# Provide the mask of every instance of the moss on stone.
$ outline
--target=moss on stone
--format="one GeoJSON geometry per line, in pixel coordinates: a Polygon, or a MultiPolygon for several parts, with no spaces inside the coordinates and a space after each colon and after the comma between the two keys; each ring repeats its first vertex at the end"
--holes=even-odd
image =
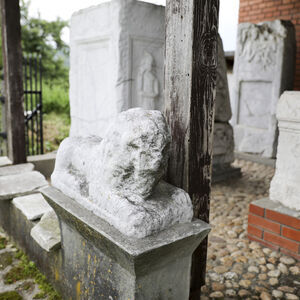
{"type": "Polygon", "coordinates": [[[0,293],[0,300],[21,300],[23,299],[18,293],[14,291],[9,291],[11,292],[0,293]]]}
{"type": "Polygon", "coordinates": [[[0,237],[0,250],[3,249],[5,249],[7,244],[7,240],[3,237],[0,237]]]}
{"type": "Polygon", "coordinates": [[[13,258],[11,253],[7,252],[0,254],[0,270],[2,270],[6,268],[8,266],[12,264],[13,258]]]}
{"type": "MultiPolygon", "coordinates": [[[[20,250],[16,254],[16,258],[21,259],[18,265],[13,267],[8,273],[4,275],[4,282],[7,284],[11,284],[17,281],[26,279],[30,278],[34,279],[38,285],[41,292],[35,296],[42,295],[42,294],[50,300],[58,300],[62,299],[61,297],[53,288],[47,281],[45,276],[39,272],[34,263],[28,259],[26,255],[24,255],[20,250]]],[[[34,298],[36,299],[42,299],[41,298],[34,298]]]]}

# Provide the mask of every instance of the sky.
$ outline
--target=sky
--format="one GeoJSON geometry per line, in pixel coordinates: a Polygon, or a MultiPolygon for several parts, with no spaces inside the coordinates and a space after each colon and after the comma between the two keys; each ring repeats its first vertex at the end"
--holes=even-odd
{"type": "MultiPolygon", "coordinates": [[[[84,8],[102,3],[108,0],[31,0],[31,4],[29,12],[31,16],[36,16],[40,13],[41,18],[51,21],[59,17],[64,20],[69,20],[72,14],[77,11],[84,8]]],[[[239,0],[220,0],[220,16],[219,31],[223,41],[225,51],[231,51],[235,49],[236,41],[236,36],[238,20],[238,16],[239,0]]],[[[166,0],[145,0],[145,2],[149,2],[161,5],[165,5],[166,0]]],[[[66,28],[63,33],[63,40],[69,43],[69,29],[66,28]]]]}

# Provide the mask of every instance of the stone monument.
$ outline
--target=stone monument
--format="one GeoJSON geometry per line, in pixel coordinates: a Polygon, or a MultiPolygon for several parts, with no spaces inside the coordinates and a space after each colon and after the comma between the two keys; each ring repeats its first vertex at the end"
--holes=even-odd
{"type": "Polygon", "coordinates": [[[110,119],[122,111],[138,106],[148,109],[164,110],[163,100],[164,52],[165,32],[164,7],[134,0],[114,0],[79,11],[72,16],[70,24],[70,91],[71,125],[70,136],[86,136],[92,134],[102,136],[110,119]]]}
{"type": "Polygon", "coordinates": [[[249,239],[259,242],[266,246],[279,250],[285,254],[292,256],[300,260],[300,194],[300,188],[299,184],[300,174],[300,92],[284,92],[278,103],[277,110],[277,115],[279,130],[278,148],[275,174],[271,182],[269,198],[261,199],[252,202],[249,207],[248,228],[248,235],[249,239]]]}
{"type": "Polygon", "coordinates": [[[168,161],[170,137],[167,125],[162,112],[155,110],[145,110],[141,108],[133,108],[117,115],[108,126],[103,138],[95,136],[85,137],[70,137],[64,140],[58,150],[55,168],[51,178],[53,186],[41,191],[58,216],[61,230],[62,255],[63,259],[60,267],[68,284],[64,292],[65,298],[80,299],[113,299],[117,300],[138,299],[177,299],[188,300],[189,294],[192,253],[210,230],[209,225],[199,220],[192,220],[193,208],[189,195],[184,191],[163,181],[168,161]]]}
{"type": "Polygon", "coordinates": [[[274,20],[276,21],[265,22],[257,25],[249,23],[243,23],[238,26],[238,35],[234,69],[235,82],[233,114],[234,134],[235,139],[236,151],[257,154],[269,158],[276,157],[278,132],[277,129],[277,123],[275,114],[277,102],[280,96],[284,91],[293,89],[295,58],[295,31],[292,23],[288,21],[274,20]]]}
{"type": "Polygon", "coordinates": [[[231,167],[230,165],[234,160],[234,144],[233,129],[229,122],[232,116],[227,76],[227,69],[222,40],[219,34],[218,37],[218,58],[217,81],[216,93],[215,108],[214,138],[213,145],[213,183],[231,177],[240,176],[240,169],[231,167]]]}
{"type": "MultiPolygon", "coordinates": [[[[117,0],[82,10],[72,16],[71,23],[71,53],[70,88],[71,124],[70,136],[88,136],[92,134],[102,137],[108,125],[108,121],[121,111],[134,107],[142,107],[146,109],[164,111],[163,74],[164,59],[165,13],[165,7],[137,1],[124,1],[117,0]],[[124,99],[132,99],[130,102],[124,99]]],[[[215,125],[213,151],[214,155],[213,166],[214,181],[218,181],[228,177],[238,176],[240,171],[229,166],[234,160],[234,151],[233,131],[229,121],[232,117],[228,87],[226,65],[222,41],[219,35],[218,43],[219,47],[219,64],[217,85],[215,125]]]]}
{"type": "Polygon", "coordinates": [[[270,199],[279,202],[288,208],[296,210],[300,212],[300,134],[300,92],[285,92],[280,98],[277,109],[277,115],[279,130],[279,136],[278,147],[275,176],[273,177],[270,188],[270,199]]]}

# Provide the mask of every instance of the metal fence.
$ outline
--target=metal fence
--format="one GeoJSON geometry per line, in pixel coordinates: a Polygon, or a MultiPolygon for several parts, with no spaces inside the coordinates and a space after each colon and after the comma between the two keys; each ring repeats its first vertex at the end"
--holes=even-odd
{"type": "Polygon", "coordinates": [[[42,65],[41,56],[35,55],[29,54],[31,55],[25,55],[23,59],[23,68],[24,100],[24,107],[25,127],[26,149],[27,155],[43,154],[44,151],[43,146],[43,114],[42,107],[43,109],[42,100],[42,65]]]}

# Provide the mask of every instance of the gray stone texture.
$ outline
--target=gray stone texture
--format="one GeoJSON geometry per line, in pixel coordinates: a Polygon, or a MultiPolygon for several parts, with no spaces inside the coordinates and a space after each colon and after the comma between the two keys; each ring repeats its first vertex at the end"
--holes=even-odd
{"type": "Polygon", "coordinates": [[[28,220],[35,220],[39,219],[46,213],[52,211],[52,209],[44,198],[41,193],[37,193],[29,195],[15,198],[14,198],[12,202],[14,206],[21,210],[22,212],[28,220]]]}
{"type": "Polygon", "coordinates": [[[279,133],[278,150],[276,164],[276,171],[270,186],[270,199],[274,201],[278,201],[285,206],[300,212],[300,134],[300,92],[285,92],[281,97],[278,103],[277,114],[279,133]]]}
{"type": "Polygon", "coordinates": [[[292,23],[288,21],[275,20],[258,24],[244,23],[240,24],[238,28],[238,34],[237,45],[234,68],[235,84],[234,93],[233,120],[236,150],[240,152],[245,152],[258,154],[270,158],[276,156],[278,131],[277,133],[277,123],[275,114],[277,102],[283,91],[293,89],[296,44],[295,43],[295,31],[292,23]]]}
{"type": "Polygon", "coordinates": [[[40,246],[42,248],[48,252],[53,251],[61,247],[61,233],[58,219],[54,211],[52,210],[44,214],[40,221],[32,228],[31,232],[31,236],[40,246]]]}
{"type": "Polygon", "coordinates": [[[155,235],[140,239],[132,238],[125,236],[109,224],[54,188],[48,187],[41,191],[59,217],[62,231],[62,244],[63,258],[61,267],[65,274],[65,288],[63,292],[65,298],[80,299],[94,299],[133,300],[138,299],[187,300],[189,295],[191,257],[194,250],[208,233],[210,229],[209,225],[199,220],[183,224],[177,224],[155,235]]]}
{"type": "Polygon", "coordinates": [[[145,110],[141,108],[134,108],[117,115],[111,122],[103,139],[96,137],[81,138],[77,137],[68,138],[62,142],[58,150],[55,168],[51,178],[52,185],[77,201],[114,226],[124,234],[141,238],[158,232],[176,223],[182,223],[191,221],[193,214],[192,205],[189,195],[182,190],[166,183],[161,180],[165,173],[169,154],[170,136],[165,119],[161,112],[152,110],[145,110]]]}
{"type": "Polygon", "coordinates": [[[0,200],[7,200],[12,199],[16,197],[34,193],[35,191],[37,192],[39,188],[43,187],[48,185],[48,184],[43,175],[36,171],[28,172],[19,174],[3,176],[0,177],[0,200]]]}
{"type": "Polygon", "coordinates": [[[1,156],[0,159],[0,167],[2,167],[12,165],[12,164],[11,160],[7,157],[5,156],[1,156]]]}
{"type": "Polygon", "coordinates": [[[24,164],[14,165],[2,167],[0,169],[0,176],[12,175],[17,174],[33,171],[34,169],[34,165],[30,163],[28,163],[24,164]]]}

